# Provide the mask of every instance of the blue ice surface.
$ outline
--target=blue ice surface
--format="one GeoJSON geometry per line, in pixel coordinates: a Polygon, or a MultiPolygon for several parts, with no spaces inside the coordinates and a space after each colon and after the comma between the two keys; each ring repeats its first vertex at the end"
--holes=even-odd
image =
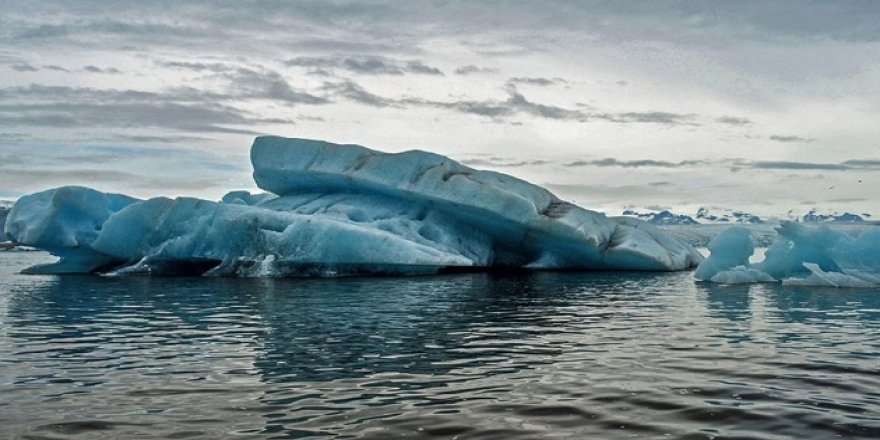
{"type": "Polygon", "coordinates": [[[880,287],[880,228],[866,229],[855,238],[824,225],[810,226],[788,221],[779,224],[777,241],[767,249],[764,260],[753,265],[748,262],[755,248],[746,229],[731,228],[718,235],[709,244],[711,255],[696,269],[695,276],[698,280],[729,284],[768,282],[779,282],[790,285],[842,287],[880,287]]]}
{"type": "Polygon", "coordinates": [[[34,272],[92,272],[165,274],[183,271],[226,276],[330,276],[352,274],[430,274],[449,268],[620,269],[665,271],[689,269],[702,261],[702,256],[690,245],[642,221],[630,218],[612,218],[563,201],[543,188],[504,174],[472,169],[443,156],[421,151],[388,154],[355,145],[340,145],[316,140],[258,137],[250,149],[256,184],[268,193],[230,192],[219,202],[184,197],[173,199],[161,197],[143,201],[80,187],[63,187],[23,197],[14,205],[6,224],[14,242],[45,249],[62,258],[57,264],[29,269],[34,272]]]}

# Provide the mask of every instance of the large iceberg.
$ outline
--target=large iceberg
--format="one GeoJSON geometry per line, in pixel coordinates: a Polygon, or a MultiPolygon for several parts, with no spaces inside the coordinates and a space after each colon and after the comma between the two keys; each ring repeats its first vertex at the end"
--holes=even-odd
{"type": "Polygon", "coordinates": [[[233,191],[217,202],[188,198],[156,198],[144,201],[81,187],[63,187],[23,197],[13,206],[5,226],[13,242],[42,248],[61,258],[56,264],[28,269],[32,272],[88,272],[173,274],[177,273],[234,276],[326,276],[356,274],[414,274],[469,269],[492,268],[663,270],[682,270],[696,266],[703,258],[693,247],[636,218],[612,218],[562,201],[547,190],[507,175],[472,169],[441,155],[420,151],[387,154],[356,145],[340,145],[316,140],[258,137],[250,150],[255,182],[266,194],[233,191]]]}
{"type": "Polygon", "coordinates": [[[749,259],[755,249],[748,231],[742,228],[730,228],[713,239],[709,245],[711,255],[696,269],[695,276],[698,280],[730,284],[765,282],[779,282],[790,285],[841,287],[880,287],[880,228],[866,229],[855,237],[833,230],[826,226],[806,226],[786,220],[777,229],[779,238],[766,252],[763,262],[750,264],[749,259]]]}

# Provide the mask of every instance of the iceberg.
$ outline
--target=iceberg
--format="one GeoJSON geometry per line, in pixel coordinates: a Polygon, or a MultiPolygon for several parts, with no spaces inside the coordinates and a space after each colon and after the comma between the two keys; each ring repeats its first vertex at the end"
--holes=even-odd
{"type": "Polygon", "coordinates": [[[343,145],[320,141],[266,136],[256,138],[251,149],[254,181],[266,194],[232,191],[217,202],[185,197],[142,200],[80,187],[64,187],[22,197],[13,207],[5,225],[14,243],[42,248],[61,258],[56,264],[28,269],[37,273],[188,274],[228,276],[329,276],[367,274],[422,274],[448,271],[525,268],[534,269],[671,271],[692,268],[703,260],[694,247],[638,219],[606,216],[561,200],[545,189],[505,174],[472,169],[444,156],[418,150],[389,154],[356,145],[343,145]]]}
{"type": "Polygon", "coordinates": [[[728,284],[774,282],[789,285],[839,287],[880,287],[880,228],[865,229],[856,238],[831,229],[827,226],[807,226],[786,220],[777,228],[778,240],[768,248],[762,262],[750,264],[749,259],[754,250],[751,235],[744,228],[731,228],[718,235],[709,244],[710,256],[700,264],[695,272],[697,280],[728,284]]]}

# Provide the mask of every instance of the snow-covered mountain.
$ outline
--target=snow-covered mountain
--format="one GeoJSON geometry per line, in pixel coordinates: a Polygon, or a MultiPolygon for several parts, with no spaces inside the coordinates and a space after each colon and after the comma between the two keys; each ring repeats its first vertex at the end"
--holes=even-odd
{"type": "Polygon", "coordinates": [[[711,212],[708,208],[702,207],[698,209],[695,217],[700,221],[706,223],[729,223],[752,224],[763,224],[767,222],[757,215],[742,211],[732,210],[721,210],[721,212],[711,212]]]}
{"type": "Polygon", "coordinates": [[[762,224],[767,223],[762,218],[754,214],[741,211],[713,208],[717,211],[710,212],[708,208],[703,207],[699,209],[694,217],[684,214],[677,214],[667,210],[658,211],[644,210],[638,210],[630,208],[623,211],[622,215],[625,216],[635,217],[656,225],[686,225],[709,224],[762,224]]]}
{"type": "Polygon", "coordinates": [[[681,214],[675,214],[666,209],[659,212],[640,212],[630,209],[628,209],[622,212],[622,216],[635,217],[646,221],[649,223],[657,225],[696,225],[700,223],[689,216],[681,214]]]}
{"type": "Polygon", "coordinates": [[[846,212],[842,214],[835,213],[827,214],[820,214],[817,209],[813,209],[798,220],[804,223],[817,223],[832,222],[855,223],[863,223],[872,216],[866,213],[859,215],[846,212]]]}

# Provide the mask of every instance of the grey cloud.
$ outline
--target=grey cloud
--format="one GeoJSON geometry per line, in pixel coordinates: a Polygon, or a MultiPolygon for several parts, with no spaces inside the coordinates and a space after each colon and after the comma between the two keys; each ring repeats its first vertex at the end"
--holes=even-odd
{"type": "Polygon", "coordinates": [[[742,169],[783,170],[807,170],[830,171],[880,171],[880,160],[866,159],[854,159],[838,163],[821,163],[790,161],[734,161],[731,169],[735,171],[742,169]]]}
{"type": "Polygon", "coordinates": [[[172,187],[179,190],[192,191],[197,191],[228,186],[227,182],[217,179],[183,179],[179,178],[175,179],[163,178],[159,179],[155,178],[146,178],[140,176],[131,183],[132,188],[148,190],[154,190],[167,191],[167,188],[172,187]]]}
{"type": "Polygon", "coordinates": [[[9,126],[22,126],[68,128],[101,127],[130,128],[162,128],[190,132],[209,132],[239,134],[260,134],[254,130],[230,127],[227,125],[241,125],[251,127],[257,124],[294,123],[291,121],[256,117],[236,108],[218,105],[207,106],[203,103],[191,104],[160,102],[77,103],[55,102],[44,104],[0,104],[0,122],[9,126]]]}
{"type": "Polygon", "coordinates": [[[505,103],[512,109],[536,116],[553,119],[568,119],[582,121],[586,121],[587,117],[582,112],[549,105],[540,104],[529,101],[521,94],[514,90],[509,91],[510,96],[505,103]]]}
{"type": "Polygon", "coordinates": [[[805,138],[797,136],[791,135],[772,135],[768,138],[771,140],[784,143],[807,143],[812,142],[816,139],[810,138],[805,138]]]}
{"type": "Polygon", "coordinates": [[[137,177],[135,174],[116,170],[96,169],[5,169],[0,177],[0,183],[8,185],[13,182],[22,183],[29,182],[39,183],[46,186],[61,183],[74,183],[85,180],[107,182],[122,182],[130,180],[137,177]]]}
{"type": "Polygon", "coordinates": [[[443,75],[443,73],[440,69],[423,64],[421,61],[408,61],[406,67],[408,72],[431,75],[443,75]]]}
{"type": "Polygon", "coordinates": [[[541,86],[547,86],[555,84],[564,84],[568,82],[561,78],[528,77],[513,77],[515,78],[510,78],[508,82],[512,84],[521,84],[541,86]]]}
{"type": "Polygon", "coordinates": [[[478,73],[497,73],[499,69],[490,68],[486,68],[480,67],[473,65],[467,65],[456,68],[454,71],[455,74],[460,75],[466,75],[478,73]]]}
{"type": "Polygon", "coordinates": [[[198,71],[206,71],[218,73],[231,71],[237,68],[237,66],[225,63],[215,62],[201,62],[179,61],[156,61],[156,63],[164,67],[187,70],[198,71]]]}
{"type": "Polygon", "coordinates": [[[870,159],[855,159],[853,160],[849,160],[842,162],[843,165],[855,168],[870,169],[880,169],[880,160],[870,159]]]}
{"type": "Polygon", "coordinates": [[[359,85],[351,81],[345,81],[341,83],[327,83],[322,87],[326,90],[353,101],[373,107],[401,107],[400,103],[392,99],[387,99],[369,92],[364,89],[359,85]]]}
{"type": "MultiPolygon", "coordinates": [[[[229,82],[228,90],[226,99],[264,99],[280,101],[292,104],[310,104],[315,105],[330,103],[325,97],[315,95],[302,90],[295,89],[281,74],[273,70],[257,66],[250,68],[227,63],[214,62],[170,61],[155,61],[165,67],[201,72],[208,72],[229,82]]],[[[200,93],[195,89],[189,88],[190,93],[200,93]]],[[[219,95],[214,95],[213,99],[225,99],[219,95]]]]}
{"type": "Polygon", "coordinates": [[[6,133],[0,132],[0,143],[19,143],[26,140],[30,139],[32,137],[28,134],[22,133],[6,133]]]}
{"type": "Polygon", "coordinates": [[[13,167],[17,167],[20,165],[26,164],[27,162],[22,156],[10,153],[2,153],[0,156],[0,168],[13,167]]]}
{"type": "Polygon", "coordinates": [[[355,82],[348,80],[340,83],[325,83],[323,89],[353,101],[376,107],[400,107],[413,106],[445,109],[467,114],[472,114],[498,120],[517,115],[529,115],[541,118],[585,122],[592,120],[600,120],[618,123],[657,123],[671,125],[699,125],[694,121],[695,115],[660,112],[592,113],[530,101],[513,86],[509,85],[506,90],[508,95],[507,99],[479,101],[468,100],[450,101],[439,101],[420,98],[386,98],[369,92],[355,82]]]}
{"type": "Polygon", "coordinates": [[[92,65],[88,65],[83,68],[83,70],[90,73],[113,74],[118,74],[123,73],[117,69],[112,67],[108,68],[103,68],[96,66],[92,65]]]}
{"type": "Polygon", "coordinates": [[[292,119],[262,117],[243,110],[238,106],[243,100],[262,99],[289,104],[325,104],[329,102],[326,98],[295,89],[279,73],[266,69],[235,68],[229,71],[213,74],[227,82],[227,90],[219,92],[181,87],[152,92],[133,90],[99,89],[80,87],[46,86],[33,84],[25,87],[0,88],[0,123],[7,126],[72,128],[89,127],[135,128],[139,127],[160,128],[189,132],[206,132],[240,134],[256,134],[261,132],[251,128],[255,125],[283,123],[294,124],[292,119]]]}
{"type": "Polygon", "coordinates": [[[672,168],[676,168],[698,166],[705,165],[709,162],[702,160],[689,160],[677,162],[662,161],[649,159],[635,160],[621,160],[614,158],[605,158],[603,159],[585,161],[581,160],[564,164],[564,166],[571,167],[593,166],[604,167],[619,167],[630,168],[649,167],[672,168]]]}
{"type": "MultiPolygon", "coordinates": [[[[870,1],[853,1],[843,6],[834,2],[809,2],[782,0],[770,3],[754,1],[706,4],[672,0],[660,2],[613,2],[589,0],[579,2],[557,1],[548,3],[522,2],[511,5],[507,2],[367,3],[307,1],[297,2],[263,2],[245,7],[235,2],[217,2],[174,9],[171,2],[151,2],[121,1],[101,4],[101,13],[116,20],[93,20],[95,5],[89,2],[41,2],[33,6],[21,1],[17,9],[43,20],[19,24],[8,32],[14,40],[58,43],[63,38],[82,44],[78,36],[107,37],[138,39],[152,37],[153,43],[172,46],[198,38],[204,39],[238,30],[236,36],[259,30],[260,39],[276,44],[292,44],[284,32],[271,32],[282,26],[301,28],[307,33],[327,28],[348,30],[350,38],[334,38],[310,43],[320,50],[333,50],[349,43],[351,51],[365,51],[369,44],[378,47],[398,45],[398,40],[414,40],[425,34],[461,35],[502,30],[523,35],[540,28],[568,32],[590,32],[591,36],[609,41],[668,41],[691,45],[712,45],[720,41],[785,41],[793,37],[808,38],[815,40],[878,41],[880,32],[876,25],[880,5],[870,1]],[[67,20],[52,20],[57,15],[67,20]],[[148,22],[143,17],[156,17],[148,22]]],[[[512,52],[512,48],[490,49],[484,43],[481,52],[512,52]]]]}
{"type": "Polygon", "coordinates": [[[241,97],[283,101],[288,103],[309,104],[325,104],[329,102],[326,98],[295,89],[277,72],[269,70],[256,70],[245,68],[239,68],[223,75],[232,82],[231,94],[237,94],[241,97]]]}
{"type": "Polygon", "coordinates": [[[218,93],[189,87],[177,87],[158,92],[148,92],[136,90],[129,90],[78,88],[32,84],[26,87],[0,88],[0,99],[11,99],[20,100],[24,98],[43,102],[58,100],[79,100],[87,103],[130,101],[202,102],[209,106],[221,101],[236,101],[246,99],[264,99],[297,104],[325,104],[329,102],[326,98],[295,89],[277,72],[269,70],[258,70],[236,67],[231,70],[217,75],[228,82],[227,91],[218,93]]]}
{"type": "Polygon", "coordinates": [[[393,53],[397,54],[409,52],[419,52],[412,47],[402,44],[396,44],[387,40],[380,42],[363,41],[369,36],[361,35],[356,39],[347,40],[343,39],[319,38],[303,38],[295,40],[290,46],[299,51],[327,52],[334,53],[393,53]]]}
{"type": "Polygon", "coordinates": [[[747,168],[758,169],[769,169],[792,170],[824,170],[835,171],[852,169],[853,168],[843,164],[820,163],[816,163],[789,161],[756,161],[744,164],[747,168]]]}
{"type": "Polygon", "coordinates": [[[481,158],[465,159],[460,161],[461,163],[469,166],[482,167],[488,167],[511,168],[529,166],[535,166],[548,164],[551,162],[544,160],[514,160],[497,157],[490,157],[486,158],[481,158]]]}
{"type": "Polygon", "coordinates": [[[641,123],[655,123],[671,125],[700,125],[694,122],[695,115],[691,114],[681,114],[666,112],[624,112],[626,113],[609,114],[595,115],[613,122],[626,123],[636,122],[641,123]]]}
{"type": "Polygon", "coordinates": [[[175,144],[193,142],[201,142],[213,140],[211,138],[196,136],[163,135],[113,135],[112,140],[128,142],[147,143],[164,143],[175,144]]]}
{"type": "Polygon", "coordinates": [[[310,68],[307,72],[308,75],[318,76],[325,77],[330,77],[334,76],[331,72],[325,69],[319,68],[310,68]]]}
{"type": "Polygon", "coordinates": [[[820,163],[789,161],[751,161],[740,159],[725,159],[713,161],[707,160],[687,160],[674,162],[650,159],[628,160],[622,160],[614,158],[604,158],[592,160],[578,160],[562,164],[567,167],[581,167],[588,166],[634,168],[644,167],[673,168],[705,166],[727,166],[733,171],[738,171],[746,169],[767,170],[787,170],[852,171],[862,170],[867,171],[880,171],[880,160],[866,159],[855,159],[837,163],[820,163]]]}
{"type": "Polygon", "coordinates": [[[556,192],[587,197],[591,200],[603,199],[608,200],[631,200],[651,195],[667,194],[669,189],[661,187],[646,185],[622,185],[618,186],[601,184],[568,184],[546,183],[542,185],[556,192]]]}
{"type": "Polygon", "coordinates": [[[92,20],[76,18],[68,22],[56,24],[50,24],[22,25],[12,31],[12,39],[18,41],[27,41],[40,40],[49,41],[72,37],[81,37],[87,35],[102,36],[112,36],[134,38],[149,38],[156,42],[161,42],[162,38],[175,37],[204,37],[206,33],[204,29],[185,25],[174,25],[134,21],[110,20],[92,20]]]}
{"type": "Polygon", "coordinates": [[[401,61],[385,57],[371,56],[354,56],[350,57],[299,57],[288,60],[283,63],[289,66],[323,69],[339,69],[361,74],[374,75],[402,75],[406,73],[434,75],[443,75],[442,71],[438,68],[427,65],[417,60],[401,61]]]}
{"type": "Polygon", "coordinates": [[[723,116],[715,119],[716,122],[729,125],[738,126],[747,125],[753,123],[750,119],[742,117],[723,116]]]}
{"type": "Polygon", "coordinates": [[[340,61],[325,59],[329,64],[318,64],[317,67],[338,67],[358,73],[367,74],[382,74],[403,75],[403,69],[395,64],[377,57],[364,57],[362,58],[346,58],[340,61]]]}
{"type": "Polygon", "coordinates": [[[528,100],[521,94],[511,87],[508,91],[508,98],[503,101],[455,101],[449,102],[418,99],[403,99],[400,103],[453,110],[464,113],[499,119],[519,114],[526,114],[542,118],[565,120],[574,120],[584,122],[590,117],[579,111],[555,106],[536,103],[528,100]]]}
{"type": "Polygon", "coordinates": [[[18,187],[44,188],[69,184],[79,184],[83,182],[88,182],[92,185],[99,184],[111,184],[118,188],[120,184],[131,188],[167,191],[168,188],[175,188],[185,190],[199,190],[221,186],[225,184],[222,180],[206,179],[194,179],[166,177],[158,178],[122,171],[97,168],[98,169],[27,169],[21,170],[13,169],[5,170],[0,176],[0,186],[10,186],[14,184],[18,187]]]}
{"type": "Polygon", "coordinates": [[[10,68],[18,72],[35,72],[39,70],[39,69],[29,64],[15,64],[11,66],[10,67],[10,68]]]}
{"type": "Polygon", "coordinates": [[[248,169],[245,158],[218,155],[210,151],[185,147],[110,146],[96,146],[78,144],[58,146],[37,143],[19,149],[9,155],[14,163],[0,162],[0,184],[6,179],[14,179],[17,184],[25,185],[35,183],[45,187],[51,184],[110,182],[133,188],[161,187],[154,184],[164,181],[165,188],[196,189],[191,182],[218,179],[218,174],[227,176],[244,175],[248,169]]]}

